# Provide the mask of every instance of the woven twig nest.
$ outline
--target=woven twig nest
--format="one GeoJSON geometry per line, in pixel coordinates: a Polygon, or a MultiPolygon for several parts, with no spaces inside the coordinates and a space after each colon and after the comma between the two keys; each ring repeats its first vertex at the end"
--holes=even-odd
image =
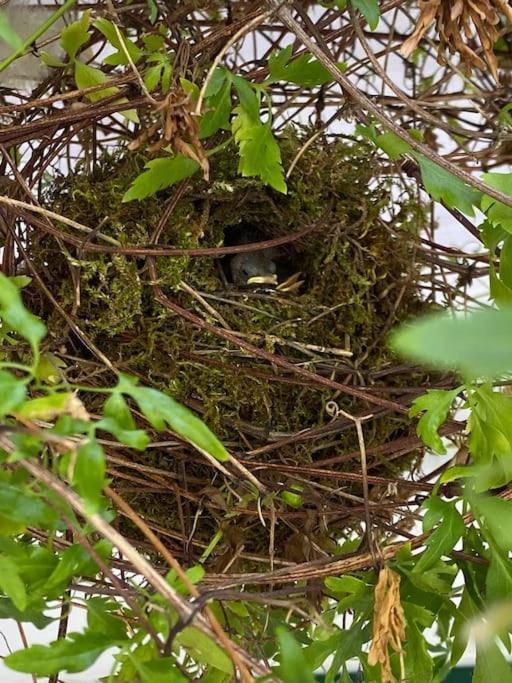
{"type": "MultiPolygon", "coordinates": [[[[373,501],[384,500],[381,518],[384,534],[393,504],[411,493],[392,486],[406,467],[413,468],[415,447],[398,449],[393,445],[413,433],[404,408],[402,416],[385,407],[387,400],[400,404],[402,389],[429,383],[426,376],[395,362],[385,344],[389,328],[426,307],[418,293],[417,236],[425,221],[422,205],[404,188],[398,198],[365,145],[322,140],[303,154],[290,176],[288,195],[282,195],[249,178],[239,178],[230,149],[212,159],[210,184],[198,179],[141,202],[122,203],[121,198],[145,160],[134,155],[105,156],[92,173],[79,173],[54,183],[47,195],[48,206],[71,219],[101,228],[101,233],[127,245],[148,244],[166,204],[171,208],[167,222],[158,229],[158,243],[193,249],[236,245],[239,232],[246,229],[259,240],[279,244],[275,256],[281,281],[298,272],[303,284],[292,292],[269,286],[240,287],[230,281],[229,256],[160,256],[153,262],[157,285],[173,302],[206,324],[207,330],[155,301],[151,270],[144,259],[124,255],[61,251],[53,238],[39,239],[30,246],[31,254],[57,299],[116,367],[170,393],[196,411],[224,441],[231,453],[263,483],[268,494],[260,500],[243,481],[227,479],[183,442],[155,435],[155,444],[144,454],[123,453],[119,448],[108,454],[115,487],[178,554],[193,562],[201,558],[214,570],[260,569],[313,558],[332,551],[359,526],[364,514],[358,439],[352,421],[337,414],[337,408],[365,419],[364,432],[373,501]],[[325,380],[382,396],[382,405],[374,405],[325,384],[325,380]],[[301,376],[272,362],[268,354],[315,374],[320,381],[301,376]],[[260,350],[258,357],[216,333],[217,329],[260,350]]],[[[52,351],[60,348],[71,380],[95,383],[94,364],[86,351],[49,312],[52,351]]],[[[296,155],[302,144],[291,133],[283,142],[285,168],[296,155]]],[[[138,536],[126,520],[125,533],[138,536]]]]}

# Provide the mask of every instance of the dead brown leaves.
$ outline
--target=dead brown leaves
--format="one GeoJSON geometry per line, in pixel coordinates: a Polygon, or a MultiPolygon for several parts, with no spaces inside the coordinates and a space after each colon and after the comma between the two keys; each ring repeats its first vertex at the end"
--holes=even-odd
{"type": "Polygon", "coordinates": [[[390,660],[390,648],[399,653],[402,662],[402,643],[405,639],[405,619],[400,600],[400,576],[388,567],[384,567],[380,572],[378,581],[375,590],[375,599],[372,643],[368,654],[368,663],[372,666],[381,664],[381,677],[382,683],[394,683],[395,679],[392,674],[390,660]]]}
{"type": "Polygon", "coordinates": [[[199,128],[197,119],[193,113],[193,105],[190,98],[180,88],[169,93],[162,102],[157,103],[156,109],[160,119],[143,130],[141,134],[129,144],[129,148],[132,152],[147,143],[147,151],[151,153],[157,152],[168,146],[171,151],[189,158],[197,162],[202,169],[205,180],[209,180],[209,163],[203,146],[199,138],[199,128]]]}
{"type": "Polygon", "coordinates": [[[512,8],[507,0],[418,0],[420,13],[414,33],[402,44],[401,52],[406,58],[414,51],[430,26],[435,22],[439,43],[437,60],[441,65],[447,64],[446,53],[459,54],[463,66],[470,72],[473,67],[484,70],[489,68],[496,81],[498,81],[497,59],[492,48],[498,36],[498,27],[500,20],[500,13],[506,16],[508,21],[512,23],[512,8]]]}

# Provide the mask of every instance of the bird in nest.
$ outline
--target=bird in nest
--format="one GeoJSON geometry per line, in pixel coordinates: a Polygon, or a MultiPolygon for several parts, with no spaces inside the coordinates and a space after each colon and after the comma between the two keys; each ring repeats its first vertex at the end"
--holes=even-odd
{"type": "MultiPolygon", "coordinates": [[[[300,272],[295,273],[280,282],[279,273],[280,269],[280,255],[278,250],[274,248],[268,248],[235,254],[230,260],[230,270],[233,283],[240,287],[251,287],[265,285],[275,286],[276,290],[283,292],[297,292],[303,283],[300,272]]],[[[250,229],[243,229],[238,237],[237,244],[248,244],[258,240],[250,229]]]]}

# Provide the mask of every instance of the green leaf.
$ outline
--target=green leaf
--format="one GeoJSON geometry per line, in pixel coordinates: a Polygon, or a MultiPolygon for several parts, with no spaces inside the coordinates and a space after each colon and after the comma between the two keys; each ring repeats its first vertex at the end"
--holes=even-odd
{"type": "Polygon", "coordinates": [[[60,671],[65,671],[69,673],[77,673],[90,667],[103,652],[116,643],[106,638],[104,634],[80,633],[71,633],[64,639],[56,640],[47,646],[41,645],[34,645],[22,650],[13,653],[4,658],[4,663],[13,670],[28,673],[33,673],[38,676],[49,676],[60,671]]]}
{"type": "Polygon", "coordinates": [[[64,68],[68,66],[67,64],[50,53],[41,49],[39,52],[39,59],[43,64],[52,68],[64,68]]]}
{"type": "Polygon", "coordinates": [[[353,6],[360,11],[367,21],[371,30],[375,30],[379,24],[380,16],[379,5],[378,0],[351,0],[353,6]]]}
{"type": "Polygon", "coordinates": [[[136,64],[142,57],[142,50],[131,40],[126,37],[120,32],[121,40],[113,23],[105,18],[99,17],[93,24],[105,37],[112,46],[116,49],[115,53],[108,56],[104,59],[104,64],[115,65],[128,65],[130,62],[126,54],[131,58],[132,62],[136,64]]]}
{"type": "Polygon", "coordinates": [[[423,505],[427,510],[424,520],[424,530],[429,531],[435,523],[440,522],[439,525],[426,541],[426,548],[420,557],[413,570],[414,573],[422,573],[434,566],[441,557],[448,555],[465,532],[465,525],[462,517],[454,505],[443,501],[432,495],[423,505]]]}
{"type": "Polygon", "coordinates": [[[466,377],[496,377],[512,371],[512,307],[501,310],[485,310],[472,313],[465,317],[440,314],[424,317],[408,325],[403,326],[391,336],[391,346],[398,353],[412,360],[424,363],[436,368],[459,369],[466,377]]]}
{"type": "Polygon", "coordinates": [[[106,468],[104,451],[101,445],[94,439],[90,439],[80,446],[78,450],[74,470],[73,483],[86,503],[89,512],[96,512],[100,506],[101,496],[102,490],[105,484],[105,476],[106,468]]]}
{"type": "Polygon", "coordinates": [[[407,627],[406,631],[407,639],[404,658],[405,666],[406,679],[415,683],[432,683],[433,679],[433,661],[428,651],[427,643],[414,620],[407,619],[407,627]]]}
{"type": "Polygon", "coordinates": [[[34,419],[49,420],[53,419],[58,416],[69,412],[74,394],[67,392],[57,392],[45,396],[29,400],[24,403],[19,410],[18,414],[30,420],[34,419]]]}
{"type": "MultiPolygon", "coordinates": [[[[84,89],[99,85],[108,82],[108,77],[99,69],[86,64],[78,60],[75,63],[75,72],[74,70],[76,84],[79,89],[84,89]]],[[[85,94],[91,102],[95,102],[115,94],[120,91],[118,87],[107,87],[106,88],[85,94]]]]}
{"type": "Polygon", "coordinates": [[[52,384],[56,384],[63,379],[63,374],[61,370],[67,367],[66,363],[60,358],[49,352],[42,353],[34,370],[34,374],[35,378],[44,383],[52,384]]]}
{"type": "Polygon", "coordinates": [[[39,342],[46,336],[46,327],[41,321],[24,307],[18,287],[8,278],[4,274],[0,273],[0,318],[4,320],[12,330],[16,332],[26,339],[31,345],[34,352],[38,348],[39,342]]]}
{"type": "Polygon", "coordinates": [[[0,415],[2,417],[15,411],[22,405],[26,397],[26,388],[24,383],[15,376],[5,371],[0,370],[0,415]]]}
{"type": "Polygon", "coordinates": [[[498,307],[503,308],[512,307],[512,289],[503,282],[504,281],[497,276],[494,265],[491,261],[489,265],[489,298],[495,301],[498,307]]]}
{"type": "Polygon", "coordinates": [[[422,176],[422,180],[425,188],[432,198],[443,203],[450,208],[455,208],[468,215],[474,216],[474,207],[480,205],[482,195],[458,178],[442,168],[422,155],[415,152],[413,153],[419,164],[422,176]]]}
{"type": "Polygon", "coordinates": [[[28,525],[39,526],[45,528],[52,527],[58,518],[56,511],[45,503],[39,497],[27,490],[27,491],[0,480],[0,514],[13,521],[28,525]]]}
{"type": "MultiPolygon", "coordinates": [[[[57,563],[53,570],[46,580],[44,587],[45,591],[50,594],[58,590],[56,597],[68,586],[70,580],[74,577],[84,576],[85,577],[93,577],[98,573],[99,568],[96,562],[86,549],[78,544],[73,544],[61,553],[57,563]]],[[[111,553],[111,546],[104,540],[99,540],[93,547],[96,554],[105,561],[108,559],[111,553]]]]}
{"type": "Polygon", "coordinates": [[[286,194],[287,189],[282,166],[280,149],[269,125],[260,122],[255,123],[245,114],[244,110],[236,108],[237,114],[233,121],[232,126],[235,139],[239,146],[240,157],[238,171],[243,177],[257,177],[281,193],[286,194]]]}
{"type": "Polygon", "coordinates": [[[140,676],[141,683],[187,683],[190,679],[186,678],[177,667],[175,661],[170,657],[163,657],[151,661],[136,663],[136,668],[140,676]]]}
{"type": "Polygon", "coordinates": [[[229,123],[231,111],[231,82],[227,79],[224,84],[218,92],[210,97],[207,101],[207,110],[201,120],[199,132],[200,140],[212,135],[221,129],[229,129],[229,123]]]}
{"type": "Polygon", "coordinates": [[[505,285],[512,290],[512,235],[505,237],[500,254],[500,261],[499,272],[500,278],[505,285]]]}
{"type": "Polygon", "coordinates": [[[63,49],[67,54],[70,60],[73,61],[81,47],[88,41],[90,34],[88,31],[90,24],[91,10],[86,10],[78,20],[70,24],[62,29],[61,32],[60,42],[63,49]]]}
{"type": "Polygon", "coordinates": [[[121,393],[117,392],[113,392],[105,404],[103,411],[105,418],[96,423],[96,429],[108,431],[112,434],[122,443],[130,447],[141,451],[145,450],[151,439],[143,429],[137,429],[135,421],[127,404],[121,393]]]}
{"type": "Polygon", "coordinates": [[[280,679],[285,683],[314,683],[315,679],[310,669],[303,649],[288,630],[283,625],[276,629],[279,645],[280,655],[279,659],[280,663],[278,671],[280,679]]]}
{"type": "Polygon", "coordinates": [[[260,102],[259,95],[250,82],[243,78],[235,74],[232,78],[239,100],[241,109],[252,123],[256,124],[260,122],[260,102]]]}
{"type": "MultiPolygon", "coordinates": [[[[269,59],[269,67],[270,81],[286,81],[291,82],[303,87],[311,87],[323,85],[334,81],[333,77],[330,73],[318,60],[314,58],[308,53],[303,54],[288,63],[292,52],[292,46],[289,45],[278,53],[272,55],[269,59]]],[[[346,69],[346,63],[340,62],[337,66],[342,71],[346,69]]]]}
{"type": "Polygon", "coordinates": [[[138,387],[128,375],[121,375],[118,387],[119,390],[133,398],[151,425],[158,430],[163,430],[168,426],[173,431],[200,450],[209,454],[220,461],[227,461],[230,456],[223,445],[204,423],[187,408],[167,395],[152,388],[138,387]]]}
{"type": "Polygon", "coordinates": [[[363,581],[357,578],[350,576],[344,576],[340,577],[327,577],[324,582],[327,589],[335,595],[341,595],[349,593],[363,593],[370,590],[369,586],[363,581]]]}
{"type": "MultiPolygon", "coordinates": [[[[205,94],[205,98],[208,99],[212,97],[218,93],[227,80],[231,80],[231,75],[227,69],[223,67],[217,67],[213,73],[207,86],[205,94]]],[[[249,84],[246,85],[250,88],[249,84]]]]}
{"type": "Polygon", "coordinates": [[[392,132],[387,132],[376,136],[375,143],[394,161],[400,158],[401,155],[408,154],[412,154],[413,150],[409,143],[392,132]]]}
{"type": "Polygon", "coordinates": [[[151,67],[145,72],[143,80],[146,87],[149,92],[153,92],[157,88],[161,78],[163,66],[162,64],[158,64],[151,67]]]}
{"type": "Polygon", "coordinates": [[[5,42],[12,48],[16,50],[22,48],[23,44],[23,40],[18,34],[12,27],[9,21],[8,17],[4,12],[0,11],[0,43],[5,42]]]}
{"type": "Polygon", "coordinates": [[[199,164],[195,161],[181,155],[177,155],[173,157],[166,157],[154,159],[148,162],[145,166],[145,170],[133,181],[128,190],[124,195],[122,201],[127,202],[135,200],[140,200],[149,197],[166,188],[178,182],[195,174],[199,168],[199,164]]]}
{"type": "Polygon", "coordinates": [[[11,599],[15,607],[21,612],[26,609],[28,600],[25,585],[21,578],[15,561],[9,557],[0,555],[0,588],[7,597],[11,599]]]}
{"type": "MultiPolygon", "coordinates": [[[[508,232],[512,232],[512,208],[487,195],[482,195],[480,207],[486,215],[489,222],[495,226],[500,226],[508,232]]],[[[481,178],[486,183],[495,189],[509,196],[512,196],[512,173],[484,173],[481,178]]]]}
{"type": "Polygon", "coordinates": [[[461,386],[453,390],[449,391],[443,390],[427,390],[427,393],[415,399],[409,411],[409,415],[413,417],[423,412],[423,414],[418,422],[416,430],[418,435],[427,446],[437,453],[446,454],[446,449],[438,433],[438,429],[446,420],[450,409],[454,400],[461,390],[461,386]]]}
{"type": "Polygon", "coordinates": [[[469,499],[472,507],[478,514],[482,524],[482,530],[498,547],[505,554],[512,550],[512,502],[495,496],[471,495],[469,499]]]}
{"type": "Polygon", "coordinates": [[[472,681],[472,683],[489,683],[492,681],[498,681],[501,683],[512,683],[512,666],[507,661],[501,651],[496,642],[492,642],[486,645],[477,645],[475,666],[472,681]]]}
{"type": "Polygon", "coordinates": [[[479,615],[479,611],[474,603],[466,586],[463,591],[456,615],[452,626],[451,633],[453,640],[452,650],[450,660],[451,666],[455,666],[467,649],[469,637],[468,623],[479,615]]]}
{"type": "Polygon", "coordinates": [[[116,641],[121,641],[127,639],[127,626],[123,620],[113,614],[113,612],[119,612],[119,604],[114,600],[110,600],[99,597],[92,597],[87,600],[87,623],[88,631],[95,634],[103,633],[109,640],[116,641]]]}
{"type": "Polygon", "coordinates": [[[174,642],[178,648],[182,647],[189,651],[192,656],[202,663],[220,670],[228,674],[232,674],[233,670],[233,665],[229,656],[210,638],[197,628],[193,627],[188,627],[179,633],[174,642]]]}
{"type": "Polygon", "coordinates": [[[31,606],[22,611],[18,610],[14,605],[10,599],[0,597],[0,619],[10,619],[25,623],[32,623],[36,628],[43,629],[47,626],[52,623],[53,620],[45,615],[41,610],[35,607],[31,606]]]}
{"type": "Polygon", "coordinates": [[[489,602],[507,602],[512,595],[512,570],[508,556],[494,549],[491,553],[490,563],[486,578],[486,597],[489,602]]]}

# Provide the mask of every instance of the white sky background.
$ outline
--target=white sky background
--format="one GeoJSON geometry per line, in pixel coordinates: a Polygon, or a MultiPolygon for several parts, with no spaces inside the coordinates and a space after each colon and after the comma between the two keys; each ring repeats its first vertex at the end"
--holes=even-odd
{"type": "MultiPolygon", "coordinates": [[[[482,251],[482,245],[473,238],[446,210],[438,206],[436,212],[438,227],[435,239],[442,244],[469,252],[482,251]]],[[[43,11],[32,8],[28,11],[26,5],[32,5],[30,1],[21,4],[18,0],[12,0],[7,10],[11,24],[22,37],[29,35],[40,25],[43,19],[43,11]]],[[[34,77],[34,69],[39,68],[37,60],[31,58],[17,61],[7,72],[8,82],[5,73],[0,74],[0,85],[19,86],[23,84],[30,88],[34,77]]],[[[99,677],[109,673],[111,664],[111,655],[105,653],[92,668],[80,674],[61,674],[60,680],[70,683],[92,683],[99,677]]],[[[16,624],[11,620],[0,620],[0,631],[3,637],[0,641],[0,655],[9,653],[6,642],[13,651],[24,646],[16,624]]],[[[24,624],[25,634],[30,644],[48,643],[57,637],[58,622],[40,631],[30,624],[24,624]]],[[[29,683],[33,680],[30,675],[18,674],[3,666],[0,660],[0,680],[4,683],[29,683]]],[[[391,54],[387,72],[399,85],[403,77],[403,69],[401,59],[391,54]]],[[[81,631],[84,625],[85,610],[75,609],[71,613],[68,631],[81,631]]],[[[443,460],[440,456],[427,454],[423,463],[423,471],[428,472],[437,468],[443,460]]],[[[485,300],[487,291],[487,283],[480,281],[473,285],[472,295],[485,300]]],[[[333,132],[353,133],[353,125],[338,120],[332,127],[333,132]]],[[[475,659],[471,648],[463,658],[462,664],[471,664],[475,659]]],[[[10,49],[4,44],[0,44],[0,61],[10,53],[10,49]]],[[[378,93],[385,94],[393,94],[385,87],[383,91],[379,82],[377,82],[378,93]]],[[[49,36],[57,35],[58,25],[50,29],[49,36]]],[[[269,45],[263,43],[262,47],[265,52],[269,45]]],[[[436,67],[435,62],[431,67],[435,74],[436,67]]],[[[39,72],[35,75],[36,79],[43,75],[39,72]]],[[[326,118],[331,114],[326,110],[326,118]]],[[[2,6],[1,11],[6,11],[2,6]]],[[[43,681],[48,679],[37,679],[43,681]]]]}

